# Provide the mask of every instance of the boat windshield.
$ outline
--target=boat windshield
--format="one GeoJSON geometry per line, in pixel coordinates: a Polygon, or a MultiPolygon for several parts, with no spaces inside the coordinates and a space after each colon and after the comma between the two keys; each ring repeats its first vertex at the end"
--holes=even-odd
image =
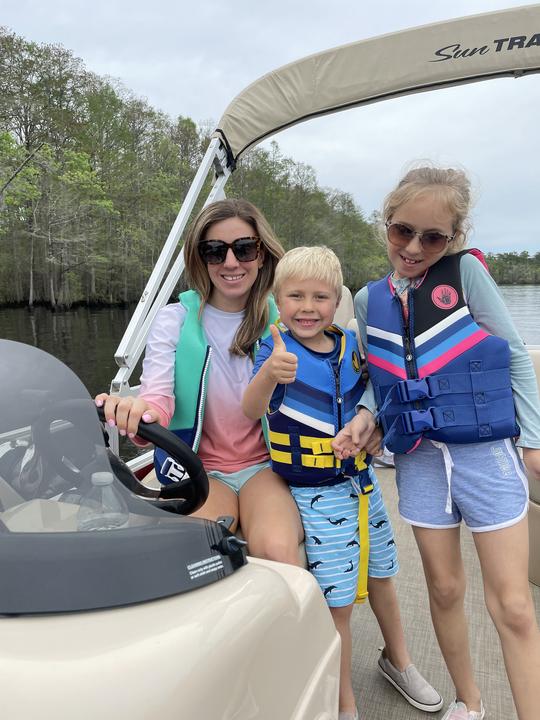
{"type": "MultiPolygon", "coordinates": [[[[41,350],[18,342],[0,340],[0,394],[3,411],[0,415],[0,609],[0,614],[73,611],[134,603],[186,591],[223,577],[225,564],[213,549],[220,540],[210,523],[176,514],[183,500],[172,499],[176,512],[165,512],[173,506],[139,492],[129,470],[109,452],[94,403],[81,381],[65,364],[41,350]]],[[[226,560],[232,568],[246,562],[241,555],[226,560]]]]}
{"type": "Polygon", "coordinates": [[[31,346],[2,339],[0,343],[0,395],[4,411],[0,416],[0,529],[5,533],[71,533],[94,529],[119,530],[151,523],[163,517],[163,512],[132,496],[119,481],[112,469],[103,431],[94,404],[82,382],[67,366],[49,354],[31,346]],[[101,497],[104,508],[96,506],[101,497]]]}

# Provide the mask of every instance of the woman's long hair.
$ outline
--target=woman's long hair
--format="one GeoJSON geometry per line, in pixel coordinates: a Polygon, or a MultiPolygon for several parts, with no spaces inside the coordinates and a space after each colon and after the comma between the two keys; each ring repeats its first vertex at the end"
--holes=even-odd
{"type": "Polygon", "coordinates": [[[201,298],[201,313],[212,292],[212,286],[206,266],[198,252],[198,244],[205,239],[209,227],[215,223],[232,218],[239,218],[251,226],[256,236],[260,238],[263,256],[263,264],[251,289],[246,305],[244,318],[237,331],[230,352],[240,356],[248,355],[253,349],[254,344],[260,337],[269,319],[267,300],[273,283],[275,266],[285,252],[262,213],[251,202],[241,199],[226,199],[212,203],[204,208],[194,220],[188,232],[184,246],[184,255],[187,281],[190,287],[196,290],[201,298]]]}

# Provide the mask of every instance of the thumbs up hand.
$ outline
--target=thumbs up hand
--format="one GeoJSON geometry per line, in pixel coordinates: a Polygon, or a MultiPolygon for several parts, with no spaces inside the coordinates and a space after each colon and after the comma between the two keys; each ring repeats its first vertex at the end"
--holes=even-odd
{"type": "Polygon", "coordinates": [[[273,394],[278,384],[289,384],[295,381],[298,361],[296,355],[288,351],[277,326],[271,324],[270,329],[273,340],[273,347],[272,352],[266,359],[245,390],[242,401],[242,407],[246,416],[254,420],[262,417],[267,411],[273,394]]]}
{"type": "Polygon", "coordinates": [[[273,352],[266,361],[267,371],[269,376],[275,383],[282,384],[289,384],[295,381],[298,361],[296,355],[288,351],[277,326],[273,324],[269,327],[274,343],[273,352]]]}

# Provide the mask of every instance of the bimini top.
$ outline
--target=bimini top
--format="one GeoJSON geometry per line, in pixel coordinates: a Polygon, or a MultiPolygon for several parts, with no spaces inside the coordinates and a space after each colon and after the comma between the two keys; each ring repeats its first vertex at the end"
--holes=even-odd
{"type": "Polygon", "coordinates": [[[540,3],[497,12],[482,14],[424,26],[345,45],[306,57],[270,72],[251,84],[230,103],[219,123],[214,136],[220,136],[227,147],[230,166],[247,149],[274,133],[308,119],[364,104],[402,95],[507,75],[517,77],[540,70],[540,3]]]}

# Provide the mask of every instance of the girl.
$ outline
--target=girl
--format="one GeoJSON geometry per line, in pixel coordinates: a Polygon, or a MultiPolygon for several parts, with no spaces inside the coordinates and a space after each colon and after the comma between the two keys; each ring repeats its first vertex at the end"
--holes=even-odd
{"type": "MultiPolygon", "coordinates": [[[[459,170],[422,167],[410,170],[386,199],[383,212],[388,256],[395,271],[360,291],[355,298],[355,309],[363,345],[368,348],[368,364],[372,387],[367,389],[360,403],[374,410],[376,405],[385,436],[383,443],[395,454],[400,515],[411,524],[423,562],[435,632],[457,694],[442,720],[482,720],[486,711],[473,675],[464,610],[465,578],[460,548],[460,526],[462,519],[472,532],[482,571],[486,604],[500,638],[506,668],[519,720],[536,719],[540,702],[540,637],[528,582],[527,482],[512,439],[518,436],[525,463],[532,475],[540,478],[540,406],[533,367],[491,276],[476,257],[464,250],[471,193],[467,177],[459,170]]],[[[345,457],[363,443],[365,415],[359,414],[335,441],[336,449],[345,457]]]]}
{"type": "MultiPolygon", "coordinates": [[[[213,203],[202,210],[190,228],[184,247],[187,282],[192,289],[180,295],[180,302],[168,305],[160,310],[149,333],[138,398],[97,395],[96,405],[103,405],[109,426],[117,425],[121,434],[134,438],[139,420],[159,423],[173,430],[198,453],[209,475],[210,491],[206,504],[194,515],[214,520],[223,514],[234,517],[233,531],[240,521],[252,555],[298,565],[298,544],[304,538],[299,516],[286,483],[271,470],[261,422],[248,421],[241,409],[242,395],[251,375],[254,350],[277,316],[275,305],[269,296],[275,266],[284,251],[261,212],[248,201],[227,199],[213,203]]],[[[158,478],[166,484],[180,470],[162,452],[156,452],[155,462],[158,478]]]]}

